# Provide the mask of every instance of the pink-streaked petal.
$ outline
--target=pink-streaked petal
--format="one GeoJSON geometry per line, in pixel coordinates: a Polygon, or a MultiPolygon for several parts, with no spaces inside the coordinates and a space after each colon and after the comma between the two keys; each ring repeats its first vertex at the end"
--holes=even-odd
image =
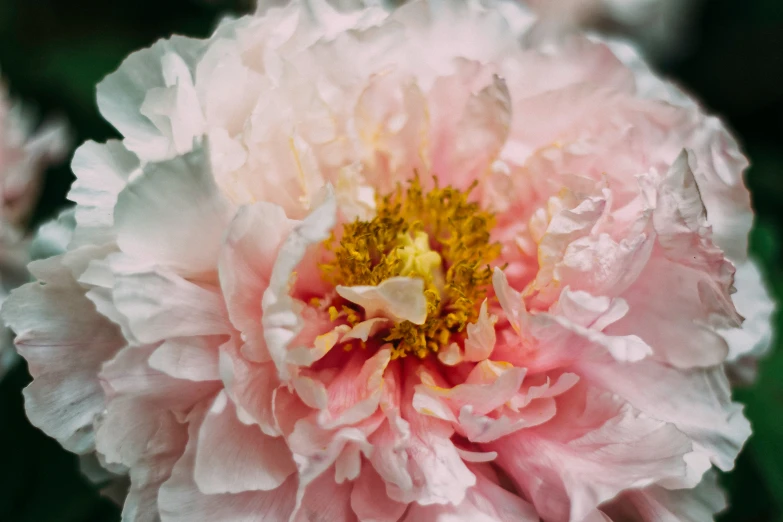
{"type": "MultiPolygon", "coordinates": [[[[403,431],[396,426],[392,419],[388,419],[388,428],[372,441],[377,450],[381,445],[381,440],[386,439],[382,444],[390,444],[392,448],[386,448],[384,454],[372,457],[375,468],[387,483],[389,497],[399,502],[417,502],[422,505],[437,504],[450,504],[457,505],[464,500],[466,490],[475,485],[476,478],[463,461],[451,438],[454,432],[450,424],[438,419],[420,414],[414,408],[412,402],[413,390],[408,387],[402,391],[401,413],[406,423],[403,431]],[[402,471],[393,468],[401,465],[408,469],[402,471]]],[[[415,379],[411,368],[406,368],[407,379],[415,379]]]]}
{"type": "Polygon", "coordinates": [[[259,202],[240,209],[229,226],[219,260],[219,273],[221,287],[231,321],[235,327],[245,335],[247,346],[243,351],[252,361],[263,362],[269,360],[261,327],[261,300],[268,285],[273,265],[282,242],[296,222],[288,219],[281,207],[265,202],[259,202]]]}
{"type": "Polygon", "coordinates": [[[301,507],[292,522],[308,522],[316,520],[326,522],[359,522],[351,507],[351,494],[353,485],[348,482],[340,484],[336,483],[331,473],[325,473],[308,486],[303,498],[301,507]]]}
{"type": "Polygon", "coordinates": [[[285,240],[273,267],[270,283],[262,298],[262,324],[264,328],[264,337],[269,353],[277,368],[281,379],[289,379],[290,371],[286,361],[289,345],[302,330],[301,318],[298,312],[302,306],[294,301],[289,294],[289,285],[292,275],[304,257],[309,247],[328,238],[336,219],[336,202],[331,187],[327,187],[324,192],[322,202],[300,223],[295,226],[285,240]]]}
{"type": "Polygon", "coordinates": [[[506,411],[496,417],[474,414],[470,405],[463,407],[459,413],[458,421],[461,429],[469,440],[476,443],[488,443],[523,429],[540,425],[552,419],[557,411],[555,401],[549,397],[535,402],[520,411],[506,411]]]}
{"type": "MultiPolygon", "coordinates": [[[[360,366],[356,364],[352,365],[358,372],[346,368],[328,385],[328,406],[318,414],[318,424],[327,429],[333,429],[341,426],[359,423],[377,411],[380,403],[383,383],[383,374],[391,359],[391,351],[387,348],[379,350],[360,366]]],[[[353,360],[358,362],[361,358],[357,356],[353,360]]]]}
{"type": "MultiPolygon", "coordinates": [[[[499,365],[490,361],[482,361],[472,370],[465,383],[449,389],[439,387],[433,381],[426,379],[426,374],[422,374],[422,384],[416,387],[416,393],[429,394],[439,398],[450,406],[454,411],[458,411],[464,406],[470,404],[473,408],[474,413],[481,415],[487,414],[507,402],[518,392],[526,373],[524,368],[504,367],[499,374],[487,367],[499,365]],[[491,372],[491,382],[472,382],[470,377],[476,374],[485,374],[491,372]]],[[[482,377],[474,377],[478,380],[482,377]]]]}

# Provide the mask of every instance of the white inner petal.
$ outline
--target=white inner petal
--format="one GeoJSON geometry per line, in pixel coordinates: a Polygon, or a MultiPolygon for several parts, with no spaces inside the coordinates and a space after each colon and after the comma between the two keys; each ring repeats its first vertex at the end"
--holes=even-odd
{"type": "Polygon", "coordinates": [[[424,324],[427,316],[427,303],[424,293],[424,281],[418,278],[402,277],[392,277],[375,286],[337,286],[336,291],[343,298],[364,308],[367,317],[387,317],[397,322],[408,321],[418,325],[424,324]]]}

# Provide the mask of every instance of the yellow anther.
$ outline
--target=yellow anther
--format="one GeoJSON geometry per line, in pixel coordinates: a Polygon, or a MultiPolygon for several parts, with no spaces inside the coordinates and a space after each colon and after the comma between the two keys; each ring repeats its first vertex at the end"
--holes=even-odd
{"type": "Polygon", "coordinates": [[[335,306],[330,306],[328,310],[329,315],[331,321],[335,321],[340,315],[340,314],[335,306]]]}
{"type": "MultiPolygon", "coordinates": [[[[417,176],[404,191],[402,187],[376,201],[376,216],[370,221],[355,221],[344,226],[339,244],[334,236],[326,241],[326,247],[334,254],[331,262],[322,265],[323,276],[332,283],[346,286],[377,285],[388,278],[397,276],[418,277],[424,280],[428,316],[423,326],[404,321],[395,324],[381,337],[392,344],[392,358],[406,357],[410,352],[421,358],[449,344],[453,335],[462,332],[467,324],[477,319],[479,307],[485,296],[492,274],[489,264],[500,254],[500,246],[490,240],[490,231],[494,224],[494,215],[481,209],[478,204],[468,201],[470,191],[460,191],[451,187],[440,188],[436,183],[433,189],[425,193],[417,176]]],[[[360,322],[359,309],[350,304],[343,306],[340,313],[332,306],[329,311],[332,320],[344,316],[348,323],[354,325],[360,322]]]]}

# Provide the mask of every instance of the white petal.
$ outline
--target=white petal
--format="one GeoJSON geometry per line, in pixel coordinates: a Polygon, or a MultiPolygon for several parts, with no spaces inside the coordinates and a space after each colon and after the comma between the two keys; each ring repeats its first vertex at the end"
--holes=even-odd
{"type": "Polygon", "coordinates": [[[375,286],[355,286],[351,287],[337,286],[336,291],[342,297],[364,308],[367,317],[382,316],[399,322],[408,321],[419,325],[424,324],[427,316],[427,303],[424,293],[424,281],[418,278],[400,277],[392,277],[375,286]]]}
{"type": "Polygon", "coordinates": [[[111,140],[103,144],[88,141],[75,151],[72,166],[76,178],[67,197],[76,203],[76,220],[80,226],[94,228],[110,227],[114,224],[113,214],[118,195],[125,187],[132,173],[139,169],[139,160],[135,155],[126,150],[119,141],[111,140]]]}
{"type": "Polygon", "coordinates": [[[170,130],[157,127],[149,118],[142,114],[141,109],[150,90],[175,86],[178,80],[175,75],[167,74],[174,71],[165,71],[162,65],[162,59],[165,55],[176,54],[186,69],[190,69],[190,75],[205,46],[204,41],[175,36],[168,40],[160,40],[151,47],[132,54],[123,62],[118,70],[108,76],[98,85],[97,92],[98,106],[102,115],[121,132],[125,139],[125,145],[145,161],[158,161],[172,156],[176,151],[170,130]]]}
{"type": "Polygon", "coordinates": [[[119,194],[114,214],[117,233],[117,242],[121,250],[129,255],[178,270],[183,274],[197,274],[216,270],[223,235],[234,213],[234,209],[220,192],[211,173],[210,161],[205,148],[201,147],[192,152],[169,161],[147,165],[142,175],[136,178],[119,194]]]}
{"type": "Polygon", "coordinates": [[[104,409],[104,393],[98,378],[98,372],[102,364],[113,356],[125,343],[116,325],[97,313],[94,306],[84,295],[84,290],[73,281],[70,271],[61,266],[57,275],[53,276],[51,282],[28,284],[14,291],[2,305],[3,319],[17,334],[16,343],[19,352],[27,361],[34,380],[24,391],[27,413],[32,423],[59,441],[69,450],[78,453],[87,453],[93,446],[92,424],[95,416],[104,409]]]}
{"type": "Polygon", "coordinates": [[[732,377],[738,376],[746,382],[751,380],[754,373],[755,360],[765,355],[770,346],[772,334],[771,319],[775,309],[775,305],[771,298],[756,262],[751,259],[738,265],[735,275],[735,284],[737,291],[732,297],[738,312],[746,318],[740,328],[719,330],[729,345],[729,367],[732,377]],[[743,357],[751,364],[744,365],[743,357]]]}
{"type": "Polygon", "coordinates": [[[143,342],[155,342],[175,337],[228,334],[232,332],[222,296],[217,289],[197,285],[170,272],[142,267],[128,266],[125,259],[118,257],[111,262],[115,272],[115,283],[113,293],[114,304],[127,319],[134,336],[143,342]]]}
{"type": "Polygon", "coordinates": [[[189,338],[173,338],[166,341],[153,352],[149,359],[149,366],[176,378],[196,381],[213,380],[220,380],[218,360],[219,356],[219,348],[225,338],[191,337],[189,338]]]}

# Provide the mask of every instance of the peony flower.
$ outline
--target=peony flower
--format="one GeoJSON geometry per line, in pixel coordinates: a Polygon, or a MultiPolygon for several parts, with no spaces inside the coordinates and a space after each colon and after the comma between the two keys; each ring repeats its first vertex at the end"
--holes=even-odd
{"type": "Polygon", "coordinates": [[[132,55],[98,86],[99,108],[124,139],[83,145],[73,157],[75,224],[65,253],[29,265],[38,281],[15,291],[2,310],[35,380],[24,392],[29,419],[76,454],[96,454],[107,470],[131,477],[123,521],[544,521],[709,520],[726,505],[713,469],[729,470],[751,430],[739,404],[732,402],[725,363],[764,346],[770,329],[757,313],[769,299],[745,250],[752,214],[741,174],[748,163],[723,125],[675,87],[655,77],[630,47],[574,36],[555,45],[524,47],[534,18],[514,3],[414,1],[392,12],[376,7],[340,8],[316,0],[271,8],[222,24],[207,41],[173,37],[132,55]],[[754,328],[742,330],[743,313],[754,328]]]}
{"type": "MultiPolygon", "coordinates": [[[[25,267],[29,260],[27,230],[27,224],[38,198],[43,172],[48,163],[61,160],[67,152],[68,142],[64,125],[60,122],[49,122],[36,131],[33,124],[34,118],[18,104],[12,104],[8,98],[5,86],[0,82],[0,302],[4,301],[10,290],[27,281],[29,277],[25,267]]],[[[0,332],[0,378],[16,360],[11,332],[3,328],[0,332]]]]}
{"type": "Polygon", "coordinates": [[[693,20],[704,0],[522,0],[540,14],[546,26],[557,31],[566,31],[580,26],[587,27],[599,27],[621,33],[631,38],[640,45],[648,56],[660,59],[672,58],[683,53],[690,44],[694,33],[693,20]]]}

